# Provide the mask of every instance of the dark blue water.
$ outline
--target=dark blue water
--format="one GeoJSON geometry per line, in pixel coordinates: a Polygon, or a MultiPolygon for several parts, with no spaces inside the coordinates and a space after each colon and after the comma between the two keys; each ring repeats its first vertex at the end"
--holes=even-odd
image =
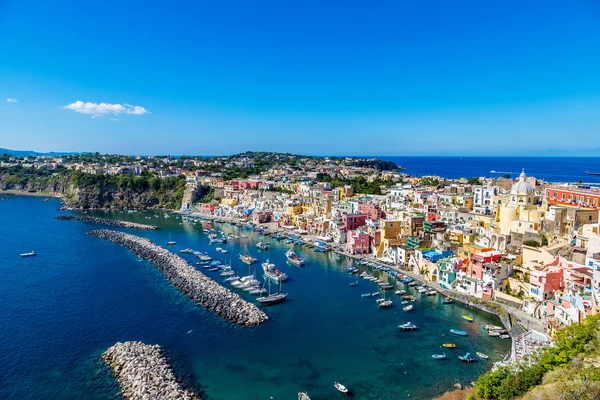
{"type": "Polygon", "coordinates": [[[584,176],[585,171],[600,172],[600,157],[420,157],[416,156],[412,157],[382,156],[377,158],[392,161],[405,168],[407,173],[413,176],[436,175],[451,178],[482,176],[491,177],[501,177],[508,173],[515,180],[524,168],[527,175],[550,182],[575,182],[582,181],[596,184],[600,183],[600,177],[584,176]]]}
{"type": "MultiPolygon", "coordinates": [[[[194,387],[206,393],[208,399],[292,399],[300,390],[307,390],[313,399],[338,398],[332,384],[337,380],[348,386],[359,399],[429,398],[449,388],[456,382],[469,383],[509,351],[510,342],[488,337],[481,326],[489,323],[500,324],[496,318],[459,304],[443,305],[440,298],[419,296],[413,312],[405,315],[396,297],[393,309],[379,311],[373,298],[362,298],[359,294],[376,291],[375,284],[361,281],[359,287],[348,287],[356,278],[342,271],[348,260],[333,254],[316,253],[308,249],[298,251],[308,259],[305,269],[285,265],[286,244],[274,242],[270,250],[259,254],[254,245],[260,236],[228,225],[216,226],[224,231],[250,236],[226,245],[235,268],[244,274],[249,269],[236,257],[245,247],[262,261],[267,257],[291,276],[283,289],[289,293],[289,302],[266,309],[271,321],[251,329],[232,326],[197,306],[175,290],[152,265],[138,259],[122,248],[86,235],[87,231],[99,226],[80,222],[54,220],[60,205],[55,199],[44,203],[41,198],[13,197],[12,201],[0,201],[0,399],[110,399],[118,396],[118,387],[98,356],[116,341],[137,340],[162,345],[177,361],[177,367],[194,387]],[[455,357],[467,351],[484,351],[492,360],[463,365],[455,357]],[[446,342],[458,343],[458,350],[445,350],[450,359],[439,362],[430,358],[446,342]],[[397,325],[411,320],[421,328],[416,332],[400,332],[397,325]],[[462,328],[471,334],[466,338],[449,335],[449,328],[462,328]],[[35,250],[39,256],[22,259],[18,253],[35,250]],[[470,324],[459,317],[464,314],[472,315],[476,320],[470,324]]],[[[153,232],[131,231],[164,244],[170,240],[178,241],[175,250],[190,247],[223,259],[208,243],[198,225],[187,225],[175,217],[165,219],[162,214],[116,213],[112,217],[160,225],[163,229],[153,232]]]]}

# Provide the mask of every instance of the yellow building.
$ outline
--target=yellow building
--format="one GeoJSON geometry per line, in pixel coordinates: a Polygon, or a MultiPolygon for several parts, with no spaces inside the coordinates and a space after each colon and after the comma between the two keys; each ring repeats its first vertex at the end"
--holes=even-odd
{"type": "Polygon", "coordinates": [[[499,207],[496,217],[498,224],[499,234],[508,235],[512,232],[523,234],[528,231],[537,231],[540,227],[540,222],[544,215],[544,211],[539,209],[534,203],[534,188],[526,180],[526,176],[523,170],[519,177],[519,181],[515,183],[512,187],[508,198],[508,202],[499,207]]]}
{"type": "Polygon", "coordinates": [[[232,207],[237,205],[238,204],[238,200],[235,198],[224,198],[222,199],[221,200],[221,204],[227,205],[232,207]]]}
{"type": "Polygon", "coordinates": [[[288,203],[287,207],[287,211],[286,211],[288,215],[293,216],[302,214],[303,208],[302,209],[302,204],[299,202],[295,202],[291,203],[288,203]]]}
{"type": "Polygon", "coordinates": [[[401,244],[400,236],[402,231],[403,220],[381,220],[380,223],[381,236],[380,237],[380,243],[376,250],[375,256],[380,257],[383,255],[384,251],[388,249],[393,246],[397,246],[401,244]]]}

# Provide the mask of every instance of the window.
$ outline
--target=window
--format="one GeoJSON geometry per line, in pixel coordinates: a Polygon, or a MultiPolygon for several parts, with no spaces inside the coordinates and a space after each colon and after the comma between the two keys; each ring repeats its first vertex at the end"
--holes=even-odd
{"type": "Polygon", "coordinates": [[[573,197],[573,195],[571,194],[569,194],[568,199],[570,201],[572,201],[573,197]]]}
{"type": "Polygon", "coordinates": [[[564,193],[562,193],[561,199],[564,201],[566,198],[566,194],[564,193]]]}
{"type": "Polygon", "coordinates": [[[553,194],[553,198],[556,199],[557,199],[558,195],[558,192],[554,192],[553,194]]]}
{"type": "Polygon", "coordinates": [[[579,198],[576,194],[575,199],[575,201],[578,202],[579,200],[579,198]]]}

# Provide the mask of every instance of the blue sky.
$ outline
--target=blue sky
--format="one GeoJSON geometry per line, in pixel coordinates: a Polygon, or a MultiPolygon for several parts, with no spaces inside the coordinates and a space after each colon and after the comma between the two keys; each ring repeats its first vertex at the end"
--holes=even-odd
{"type": "Polygon", "coordinates": [[[595,1],[426,1],[210,1],[180,2],[114,1],[92,2],[0,0],[0,147],[46,151],[92,151],[135,154],[229,154],[250,149],[325,155],[543,155],[556,148],[572,152],[600,147],[600,5],[595,1]]]}

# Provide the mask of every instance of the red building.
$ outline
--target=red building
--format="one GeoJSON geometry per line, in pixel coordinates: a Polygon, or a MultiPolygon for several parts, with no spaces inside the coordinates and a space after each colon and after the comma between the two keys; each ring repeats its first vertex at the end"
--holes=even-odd
{"type": "Polygon", "coordinates": [[[470,261],[467,268],[469,275],[478,279],[483,279],[483,265],[489,263],[498,263],[502,258],[507,256],[507,254],[502,252],[494,251],[486,251],[488,252],[477,253],[471,254],[470,261]]]}
{"type": "Polygon", "coordinates": [[[202,206],[202,212],[204,213],[213,214],[215,209],[218,204],[219,203],[214,202],[212,203],[203,203],[202,206]]]}
{"type": "Polygon", "coordinates": [[[364,225],[368,216],[365,214],[345,214],[342,218],[343,224],[347,232],[353,230],[357,229],[359,227],[364,225]]]}
{"type": "Polygon", "coordinates": [[[568,187],[552,186],[547,188],[546,187],[545,196],[548,203],[554,205],[577,206],[587,208],[598,209],[600,202],[600,190],[596,189],[574,188],[568,187]]]}

